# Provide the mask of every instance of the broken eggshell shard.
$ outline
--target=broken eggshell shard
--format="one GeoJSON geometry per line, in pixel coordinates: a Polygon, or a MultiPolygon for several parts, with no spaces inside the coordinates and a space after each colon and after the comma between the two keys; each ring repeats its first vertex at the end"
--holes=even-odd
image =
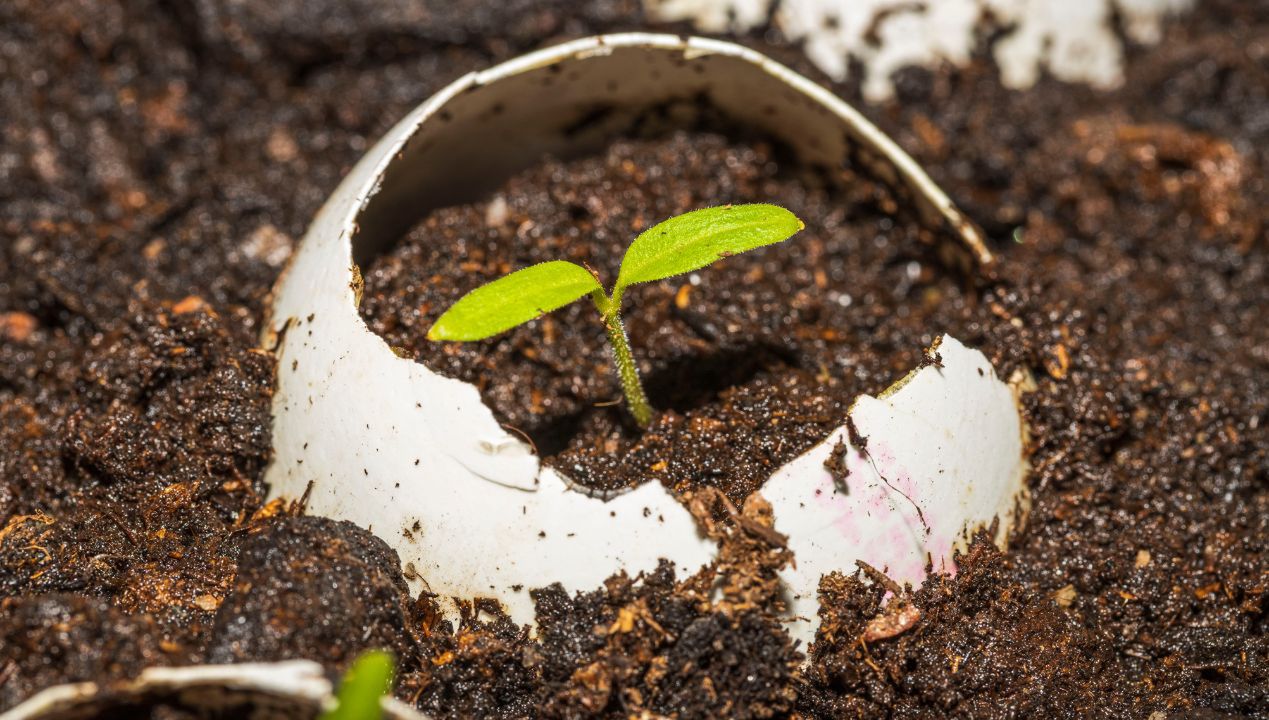
{"type": "Polygon", "coordinates": [[[782,0],[778,5],[772,0],[643,0],[650,18],[667,22],[691,21],[700,31],[741,33],[768,25],[795,44],[800,44],[808,60],[835,80],[842,81],[859,69],[863,71],[862,93],[871,101],[886,100],[894,96],[893,73],[907,66],[938,67],[942,62],[964,67],[980,56],[978,50],[983,37],[994,37],[989,49],[1007,86],[1020,89],[1032,86],[1044,73],[1066,82],[1086,82],[1105,89],[1122,83],[1126,40],[1146,46],[1160,41],[1165,18],[1188,10],[1194,0],[969,0],[941,0],[932,4],[907,0],[782,0]]]}
{"type": "MultiPolygon", "coordinates": [[[[667,128],[690,125],[706,102],[731,120],[785,142],[804,163],[832,168],[848,163],[885,183],[948,252],[970,270],[993,262],[977,230],[892,141],[828,91],[754,51],[726,42],[666,35],[624,34],[584,39],[539,51],[451,83],[400,122],[357,164],[320,212],[277,287],[265,344],[276,349],[279,365],[273,429],[275,457],[266,477],[274,497],[308,498],[308,512],[355,522],[376,532],[399,552],[411,588],[449,598],[496,597],[518,623],[533,623],[534,607],[528,590],[558,582],[569,592],[597,588],[611,574],[649,572],[665,557],[682,573],[692,573],[713,559],[717,548],[700,533],[692,517],[659,482],[650,481],[607,501],[573,490],[565,477],[541,465],[531,448],[497,422],[475,387],[398,356],[364,324],[356,308],[361,289],[358,271],[431,209],[485,197],[511,175],[550,154],[565,158],[599,150],[655,108],[667,128]]],[[[879,447],[888,443],[915,474],[935,460],[910,458],[908,452],[960,459],[975,452],[1008,451],[1002,476],[970,481],[969,471],[954,470],[942,491],[917,502],[964,496],[966,500],[925,511],[938,517],[939,535],[920,539],[907,511],[876,513],[859,538],[824,533],[821,513],[802,519],[805,491],[823,484],[822,461],[799,460],[777,474],[777,525],[807,557],[798,556],[798,574],[786,574],[797,613],[809,612],[819,574],[850,567],[857,556],[881,567],[895,567],[937,549],[936,568],[950,561],[937,541],[994,519],[1021,489],[1018,413],[1012,403],[995,408],[1007,418],[948,430],[949,437],[936,437],[899,419],[873,428],[879,447]],[[879,538],[909,538],[892,553],[879,538]]],[[[933,408],[935,399],[917,395],[909,401],[955,417],[955,408],[933,408]]],[[[850,525],[850,503],[835,511],[833,522],[850,525]]],[[[913,385],[913,393],[939,389],[936,377],[913,385]]],[[[969,350],[975,372],[987,363],[969,350]]]]}
{"type": "Polygon", "coordinates": [[[944,335],[926,353],[932,361],[918,368],[877,397],[860,396],[849,411],[850,424],[781,469],[763,485],[761,493],[772,505],[776,529],[786,535],[797,564],[781,571],[791,615],[788,627],[792,636],[809,644],[818,626],[818,586],[821,575],[834,570],[852,572],[857,558],[883,570],[893,581],[919,586],[929,565],[936,571],[954,571],[953,552],[966,549],[970,532],[998,521],[995,540],[1002,545],[1027,508],[1023,428],[1014,391],[999,379],[984,355],[944,335]]]}
{"type": "MultiPolygon", "coordinates": [[[[146,705],[159,704],[200,717],[240,716],[244,717],[309,718],[335,703],[332,686],[319,663],[305,660],[293,660],[284,662],[149,668],[135,679],[109,683],[86,682],[66,684],[47,688],[0,715],[0,720],[76,720],[101,717],[129,717],[139,714],[146,705]]],[[[426,716],[388,696],[381,703],[386,720],[429,720],[426,716]]]]}

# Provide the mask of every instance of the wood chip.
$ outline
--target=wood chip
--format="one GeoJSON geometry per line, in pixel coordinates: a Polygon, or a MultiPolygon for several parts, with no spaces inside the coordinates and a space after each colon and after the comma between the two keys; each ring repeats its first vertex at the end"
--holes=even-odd
{"type": "Polygon", "coordinates": [[[1069,353],[1065,345],[1059,343],[1048,350],[1044,359],[1044,365],[1049,375],[1055,379],[1061,380],[1066,378],[1069,373],[1070,360],[1069,353]]]}
{"type": "Polygon", "coordinates": [[[1063,608],[1069,608],[1073,603],[1078,594],[1073,584],[1069,584],[1057,590],[1054,594],[1054,599],[1057,605],[1063,608]]]}
{"type": "Polygon", "coordinates": [[[186,297],[176,304],[172,309],[173,313],[177,315],[181,315],[204,310],[208,307],[206,302],[200,297],[195,295],[191,295],[186,297]]]}
{"type": "Polygon", "coordinates": [[[16,311],[0,314],[0,335],[14,342],[23,342],[28,339],[39,323],[32,315],[24,312],[16,311]]]}
{"type": "Polygon", "coordinates": [[[675,295],[674,302],[675,306],[679,309],[685,309],[690,305],[691,285],[689,284],[685,284],[680,286],[675,295]]]}
{"type": "Polygon", "coordinates": [[[208,612],[212,612],[218,609],[221,603],[221,600],[210,594],[199,595],[194,601],[194,604],[201,609],[208,612]]]}
{"type": "Polygon", "coordinates": [[[905,600],[900,600],[889,604],[882,613],[870,620],[865,627],[862,637],[864,642],[873,642],[894,637],[912,628],[920,621],[922,614],[918,608],[905,600]]]}

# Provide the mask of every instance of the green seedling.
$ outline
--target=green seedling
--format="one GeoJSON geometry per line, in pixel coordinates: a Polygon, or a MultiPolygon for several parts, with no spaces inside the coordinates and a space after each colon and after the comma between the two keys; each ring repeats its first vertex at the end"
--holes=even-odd
{"type": "Polygon", "coordinates": [[[337,695],[337,703],[335,707],[323,713],[318,720],[382,720],[381,700],[392,688],[393,660],[390,654],[380,651],[371,651],[360,655],[342,679],[337,695]]]}
{"type": "Polygon", "coordinates": [[[477,288],[462,297],[439,318],[427,334],[432,341],[472,341],[484,339],[531,321],[589,294],[599,312],[612,351],[629,409],[641,428],[649,423],[653,411],[644,392],[620,314],[624,291],[634,284],[652,282],[701,269],[720,259],[785,240],[804,228],[804,224],[788,210],[770,204],[745,204],[701,209],[668,219],[642,232],[627,249],[611,292],[605,292],[596,272],[568,261],[550,261],[522,269],[477,288]]]}

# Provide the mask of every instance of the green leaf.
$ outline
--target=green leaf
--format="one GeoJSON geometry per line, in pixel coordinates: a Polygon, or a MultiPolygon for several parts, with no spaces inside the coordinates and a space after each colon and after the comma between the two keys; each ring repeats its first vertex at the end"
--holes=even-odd
{"type": "Polygon", "coordinates": [[[624,256],[614,292],[616,296],[626,287],[637,283],[650,282],[693,271],[709,265],[721,258],[786,240],[805,226],[793,213],[783,208],[768,204],[747,204],[700,209],[669,219],[646,230],[637,237],[624,256]]]}
{"type": "Polygon", "coordinates": [[[336,707],[322,714],[319,720],[382,720],[380,701],[391,689],[393,662],[391,655],[380,651],[372,651],[360,655],[345,675],[338,690],[336,707]]]}
{"type": "Polygon", "coordinates": [[[429,331],[427,336],[430,340],[471,341],[487,338],[553,311],[601,287],[592,274],[583,267],[566,261],[550,261],[517,271],[477,288],[464,296],[440,317],[429,331]]]}

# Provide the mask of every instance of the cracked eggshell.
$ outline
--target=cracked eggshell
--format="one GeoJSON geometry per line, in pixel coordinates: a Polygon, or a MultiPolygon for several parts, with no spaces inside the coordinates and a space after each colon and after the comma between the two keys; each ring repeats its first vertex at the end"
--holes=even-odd
{"type": "MultiPolygon", "coordinates": [[[[498,424],[474,387],[397,356],[357,315],[361,277],[358,270],[432,208],[487,196],[509,175],[549,154],[566,157],[594,151],[621,134],[643,110],[683,100],[670,115],[688,124],[702,98],[733,120],[785,141],[804,162],[832,167],[848,162],[872,172],[967,269],[993,262],[976,229],[895,143],[830,92],[750,49],[719,41],[665,35],[623,34],[584,39],[539,51],[455,81],[403,119],[356,165],[319,214],[276,288],[266,346],[276,347],[279,367],[273,427],[275,457],[266,477],[274,497],[308,497],[309,512],[355,522],[376,532],[398,551],[413,591],[428,590],[444,598],[496,597],[518,623],[533,623],[535,611],[528,590],[559,581],[568,592],[594,589],[615,572],[650,572],[663,557],[688,574],[714,559],[716,547],[702,536],[689,513],[657,482],[651,481],[607,501],[574,491],[560,473],[542,467],[530,448],[498,424]]],[[[814,597],[813,574],[845,567],[866,548],[847,535],[832,536],[803,523],[791,502],[822,482],[821,460],[803,458],[776,475],[777,524],[808,557],[797,559],[803,575],[788,575],[797,597],[814,597]]],[[[970,507],[948,506],[937,540],[969,523],[984,522],[1017,493],[1014,473],[971,494],[970,507]]],[[[932,461],[911,454],[941,454],[961,440],[952,436],[922,447],[925,431],[890,443],[897,458],[923,471],[932,461]]],[[[914,410],[887,423],[866,417],[877,438],[924,418],[914,410]]],[[[903,509],[867,527],[885,527],[910,538],[909,515],[903,509]]],[[[1016,449],[990,439],[973,447],[1016,449]]],[[[970,482],[970,474],[958,471],[948,483],[970,482]]],[[[918,373],[913,389],[931,384],[918,373]]],[[[965,490],[949,483],[948,498],[965,490]]]]}
{"type": "Polygon", "coordinates": [[[797,564],[780,573],[788,594],[791,635],[809,645],[818,626],[818,585],[821,576],[833,571],[853,572],[855,558],[871,564],[897,582],[920,586],[929,565],[934,570],[955,572],[954,551],[966,549],[970,533],[998,521],[995,540],[1002,545],[1026,513],[1024,431],[1014,391],[999,379],[985,355],[943,335],[927,352],[928,361],[877,397],[860,396],[848,412],[854,432],[845,424],[817,446],[784,467],[764,484],[760,493],[772,504],[776,529],[786,535],[797,564]],[[826,469],[830,456],[838,469],[835,474],[826,469]]]}
{"type": "MultiPolygon", "coordinates": [[[[191,711],[200,716],[213,715],[218,716],[251,708],[251,717],[308,717],[334,703],[333,689],[320,664],[306,660],[284,662],[149,668],[134,680],[105,684],[91,682],[73,683],[47,688],[0,715],[0,720],[79,720],[126,712],[139,703],[160,702],[191,711]]],[[[428,720],[425,716],[393,698],[384,698],[381,702],[387,720],[428,720]]]]}

